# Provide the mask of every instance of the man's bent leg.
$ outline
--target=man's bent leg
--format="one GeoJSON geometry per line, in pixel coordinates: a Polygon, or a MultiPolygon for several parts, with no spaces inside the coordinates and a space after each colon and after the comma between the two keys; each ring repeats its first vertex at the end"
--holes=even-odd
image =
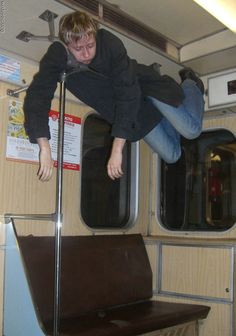
{"type": "Polygon", "coordinates": [[[153,105],[157,107],[165,118],[169,120],[173,127],[182,135],[186,138],[191,139],[195,138],[200,135],[202,128],[202,121],[204,109],[204,102],[202,94],[195,82],[190,79],[186,79],[182,84],[182,87],[185,94],[185,98],[182,104],[177,108],[170,105],[164,103],[152,97],[147,97],[152,101],[153,105]]]}
{"type": "Polygon", "coordinates": [[[165,161],[168,163],[174,163],[180,158],[181,154],[180,136],[179,134],[168,121],[167,119],[163,118],[159,124],[150,132],[144,137],[144,141],[165,161]]]}

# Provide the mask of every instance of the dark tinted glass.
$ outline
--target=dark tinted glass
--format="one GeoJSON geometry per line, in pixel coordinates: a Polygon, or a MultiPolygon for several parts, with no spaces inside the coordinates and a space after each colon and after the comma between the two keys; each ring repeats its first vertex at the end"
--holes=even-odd
{"type": "Polygon", "coordinates": [[[234,135],[230,132],[226,130],[206,131],[198,138],[194,140],[183,140],[182,145],[182,155],[180,160],[174,164],[161,163],[161,204],[160,215],[163,226],[171,230],[190,230],[197,231],[201,230],[214,231],[226,230],[232,227],[236,220],[236,147],[236,143],[234,135]]]}
{"type": "Polygon", "coordinates": [[[130,199],[130,144],[126,143],[123,153],[123,170],[124,174],[121,178],[114,181],[108,177],[106,167],[110,153],[113,139],[110,134],[111,128],[109,124],[96,115],[90,115],[86,120],[84,124],[83,133],[82,160],[81,202],[81,213],[84,221],[90,228],[109,228],[107,227],[119,228],[124,227],[127,223],[129,219],[130,199]]]}

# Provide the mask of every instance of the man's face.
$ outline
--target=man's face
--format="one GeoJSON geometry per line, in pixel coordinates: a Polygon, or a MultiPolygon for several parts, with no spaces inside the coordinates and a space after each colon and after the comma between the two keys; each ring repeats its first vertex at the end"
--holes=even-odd
{"type": "Polygon", "coordinates": [[[86,35],[79,40],[75,42],[71,42],[68,46],[69,51],[74,55],[77,61],[84,64],[90,64],[94,57],[95,57],[96,51],[96,40],[94,35],[86,35]]]}

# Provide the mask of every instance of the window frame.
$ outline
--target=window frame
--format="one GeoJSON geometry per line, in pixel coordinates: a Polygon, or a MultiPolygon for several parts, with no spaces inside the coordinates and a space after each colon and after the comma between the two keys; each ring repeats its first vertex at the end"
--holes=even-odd
{"type": "MultiPolygon", "coordinates": [[[[156,224],[161,226],[160,227],[164,230],[172,234],[178,234],[176,235],[183,234],[192,235],[209,234],[207,235],[214,234],[221,235],[231,231],[235,229],[236,225],[236,220],[234,223],[231,227],[226,229],[220,230],[186,230],[170,229],[166,226],[163,224],[161,216],[161,186],[162,188],[161,181],[162,176],[161,172],[162,168],[161,169],[162,160],[158,154],[157,153],[156,164],[156,175],[155,173],[156,181],[156,199],[154,203],[155,205],[155,216],[156,224]]],[[[235,138],[235,143],[236,141],[236,133],[232,131],[232,130],[225,127],[209,127],[203,129],[202,133],[209,132],[222,131],[226,131],[231,133],[235,138]]],[[[206,208],[205,206],[206,214],[207,212],[206,208]]]]}
{"type": "Polygon", "coordinates": [[[106,122],[96,111],[92,110],[93,111],[88,112],[83,120],[81,132],[81,154],[80,177],[80,205],[79,203],[81,221],[91,232],[121,231],[123,232],[128,230],[134,226],[136,222],[138,216],[139,208],[138,199],[139,201],[139,161],[140,157],[139,152],[140,151],[139,142],[135,142],[131,143],[130,154],[130,160],[131,158],[130,167],[130,201],[128,219],[125,225],[121,227],[111,227],[113,226],[101,227],[102,228],[89,226],[85,221],[82,215],[82,205],[81,201],[83,196],[82,195],[82,190],[83,168],[83,150],[84,134],[85,132],[84,127],[86,120],[92,116],[94,116],[105,122],[106,122]]]}

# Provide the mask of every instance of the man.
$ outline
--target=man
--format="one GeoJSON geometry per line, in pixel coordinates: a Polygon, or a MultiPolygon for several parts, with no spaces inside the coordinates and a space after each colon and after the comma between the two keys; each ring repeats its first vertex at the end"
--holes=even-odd
{"type": "Polygon", "coordinates": [[[136,141],[143,138],[166,162],[176,162],[181,155],[180,134],[188,138],[193,138],[199,135],[201,131],[202,117],[204,107],[203,94],[204,89],[203,84],[191,69],[185,69],[180,72],[182,87],[168,76],[162,76],[151,66],[142,65],[129,58],[123,44],[119,38],[104,29],[99,29],[95,21],[85,13],[79,12],[73,12],[62,17],[59,26],[59,34],[60,42],[54,42],[41,60],[39,70],[27,91],[24,105],[25,119],[25,126],[31,142],[38,143],[40,150],[40,166],[38,174],[40,181],[48,181],[52,175],[52,164],[51,151],[49,143],[50,133],[48,126],[48,114],[60,74],[65,70],[69,71],[74,67],[82,71],[76,71],[69,75],[67,81],[67,89],[82,101],[93,108],[106,120],[111,124],[114,139],[111,153],[107,166],[107,171],[110,178],[115,179],[122,176],[122,151],[126,141],[136,141]]]}

